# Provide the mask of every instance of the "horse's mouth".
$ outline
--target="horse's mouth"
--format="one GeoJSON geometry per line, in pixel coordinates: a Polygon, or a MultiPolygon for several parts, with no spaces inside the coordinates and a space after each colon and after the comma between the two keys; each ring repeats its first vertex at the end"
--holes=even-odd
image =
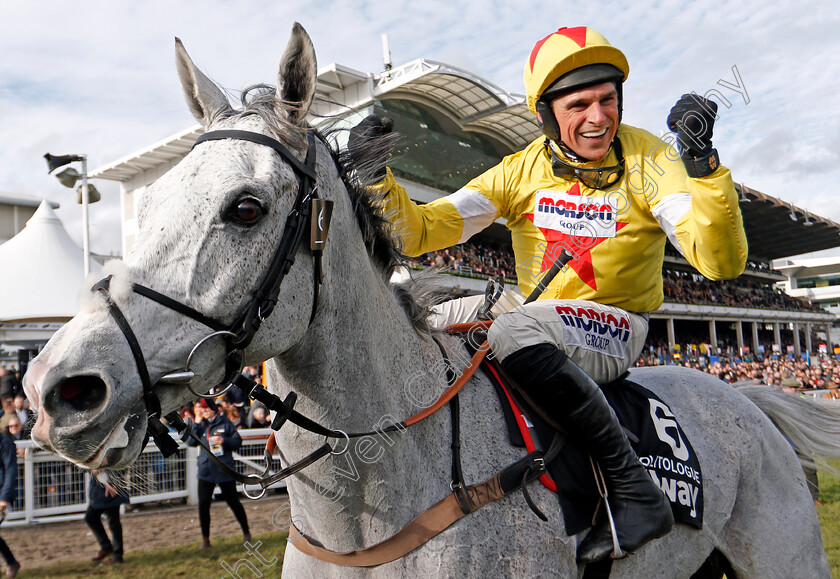
{"type": "Polygon", "coordinates": [[[125,428],[130,415],[126,415],[122,420],[118,421],[96,450],[92,454],[89,458],[81,461],[70,459],[74,463],[83,468],[94,469],[102,469],[109,466],[106,455],[108,451],[119,448],[127,448],[129,441],[129,435],[125,428]]]}

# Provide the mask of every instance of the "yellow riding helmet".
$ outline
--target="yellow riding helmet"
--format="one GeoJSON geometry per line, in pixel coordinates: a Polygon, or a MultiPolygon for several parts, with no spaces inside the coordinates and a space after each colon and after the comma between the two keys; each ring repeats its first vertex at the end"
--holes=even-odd
{"type": "Polygon", "coordinates": [[[586,27],[577,27],[571,28],[563,27],[537,42],[530,54],[524,69],[524,82],[526,91],[528,108],[532,113],[537,114],[537,102],[546,90],[556,81],[570,72],[583,67],[598,64],[614,65],[623,75],[621,82],[625,82],[629,74],[629,66],[625,56],[620,50],[610,45],[605,37],[593,29],[586,27]]]}

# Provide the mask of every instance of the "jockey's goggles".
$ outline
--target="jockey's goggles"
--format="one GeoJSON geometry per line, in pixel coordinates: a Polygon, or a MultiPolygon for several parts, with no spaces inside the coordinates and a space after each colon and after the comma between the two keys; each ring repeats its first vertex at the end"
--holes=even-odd
{"type": "Polygon", "coordinates": [[[619,183],[625,171],[625,159],[620,141],[617,137],[613,140],[612,147],[618,159],[618,164],[606,167],[595,167],[591,168],[577,166],[566,162],[558,156],[547,139],[545,145],[551,156],[553,173],[557,178],[576,179],[592,189],[603,190],[611,187],[619,183]]]}

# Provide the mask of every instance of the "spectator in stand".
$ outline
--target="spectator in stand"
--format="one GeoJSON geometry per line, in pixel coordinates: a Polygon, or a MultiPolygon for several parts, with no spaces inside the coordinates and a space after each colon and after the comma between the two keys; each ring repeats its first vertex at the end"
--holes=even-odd
{"type": "Polygon", "coordinates": [[[450,267],[455,273],[490,277],[501,276],[510,281],[516,281],[514,259],[511,248],[497,248],[482,242],[468,241],[451,248],[430,252],[409,260],[409,264],[416,267],[450,267]]]}
{"type": "Polygon", "coordinates": [[[738,307],[765,308],[810,311],[820,311],[819,306],[774,290],[771,286],[744,279],[716,281],[710,281],[694,273],[664,269],[663,274],[664,290],[666,301],[684,303],[722,305],[738,307]]]}
{"type": "Polygon", "coordinates": [[[271,423],[266,407],[261,404],[255,404],[252,408],[249,424],[249,428],[269,428],[271,423]]]}
{"type": "Polygon", "coordinates": [[[17,416],[15,409],[13,400],[14,400],[13,396],[11,394],[3,396],[0,396],[0,408],[2,408],[2,415],[0,415],[0,431],[4,431],[8,429],[8,423],[12,416],[17,416]]]}
{"type": "Polygon", "coordinates": [[[34,423],[35,417],[30,411],[25,398],[23,394],[17,394],[13,401],[15,412],[22,426],[21,438],[29,438],[31,430],[31,426],[30,425],[34,423]]]}
{"type": "Polygon", "coordinates": [[[196,418],[193,407],[191,405],[187,405],[181,408],[180,413],[181,417],[185,422],[190,421],[195,422],[196,418]]]}
{"type": "MultiPolygon", "coordinates": [[[[14,442],[26,438],[22,435],[24,429],[18,417],[14,416],[9,421],[7,431],[2,433],[7,436],[14,442]]],[[[16,452],[17,456],[23,458],[25,455],[25,448],[20,448],[16,446],[16,452]]]]}
{"type": "Polygon", "coordinates": [[[0,398],[7,397],[13,397],[16,392],[16,378],[13,370],[7,370],[4,366],[0,366],[0,398]]]}
{"type": "Polygon", "coordinates": [[[215,402],[219,413],[227,415],[227,411],[232,405],[228,399],[226,394],[224,394],[215,398],[215,402]]]}
{"type": "MultiPolygon", "coordinates": [[[[19,418],[14,414],[9,420],[6,429],[2,433],[10,437],[14,441],[23,440],[24,438],[22,435],[23,426],[19,418]]],[[[18,456],[22,456],[20,452],[18,456]]]]}
{"type": "MultiPolygon", "coordinates": [[[[840,383],[840,361],[833,358],[814,356],[807,360],[801,359],[792,360],[786,357],[768,357],[760,361],[752,358],[739,359],[733,356],[729,359],[724,359],[701,367],[697,360],[680,360],[679,365],[700,369],[727,382],[743,380],[751,380],[795,392],[805,392],[809,390],[824,391],[823,396],[840,398],[840,392],[836,391],[840,383]]],[[[665,356],[653,355],[649,346],[636,363],[637,366],[654,365],[665,363],[665,356]]]]}
{"type": "Polygon", "coordinates": [[[249,400],[247,395],[239,388],[231,388],[225,395],[230,403],[242,412],[246,411],[249,405],[249,400]]]}
{"type": "Polygon", "coordinates": [[[240,410],[235,406],[231,405],[227,410],[226,415],[231,422],[237,430],[244,428],[244,424],[242,419],[240,410]]]}

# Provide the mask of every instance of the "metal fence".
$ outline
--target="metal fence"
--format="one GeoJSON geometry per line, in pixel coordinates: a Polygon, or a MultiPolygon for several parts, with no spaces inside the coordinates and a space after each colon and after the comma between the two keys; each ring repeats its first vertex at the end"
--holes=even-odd
{"type": "MultiPolygon", "coordinates": [[[[87,471],[51,453],[40,450],[29,440],[16,441],[18,452],[17,498],[7,513],[5,525],[13,525],[81,519],[87,507],[90,476],[87,471]]],[[[179,443],[179,452],[165,459],[151,440],[133,465],[118,475],[130,498],[130,503],[135,504],[183,499],[189,504],[197,504],[197,458],[200,448],[179,443]]],[[[243,443],[239,451],[233,453],[237,471],[243,474],[261,474],[265,468],[263,457],[266,440],[272,431],[268,428],[258,429],[244,429],[239,431],[243,443]]],[[[279,482],[269,488],[285,487],[285,482],[279,482]]],[[[280,467],[275,460],[272,469],[280,467]]],[[[258,487],[250,487],[251,492],[258,487]]]]}

